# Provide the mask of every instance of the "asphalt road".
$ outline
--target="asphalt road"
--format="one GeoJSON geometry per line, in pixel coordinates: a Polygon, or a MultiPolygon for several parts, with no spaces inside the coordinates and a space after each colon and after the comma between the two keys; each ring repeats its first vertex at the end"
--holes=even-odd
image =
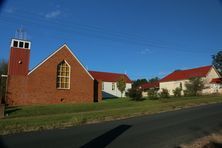
{"type": "Polygon", "coordinates": [[[93,147],[97,148],[104,147],[111,148],[115,147],[123,148],[127,147],[128,148],[132,147],[139,148],[173,148],[184,142],[189,142],[194,139],[222,129],[222,104],[213,104],[204,106],[163,113],[158,114],[115,121],[99,123],[100,124],[94,124],[78,126],[64,129],[59,129],[37,132],[24,133],[12,135],[2,136],[0,138],[0,148],[63,148],[71,148],[80,147],[84,148],[93,147]]]}

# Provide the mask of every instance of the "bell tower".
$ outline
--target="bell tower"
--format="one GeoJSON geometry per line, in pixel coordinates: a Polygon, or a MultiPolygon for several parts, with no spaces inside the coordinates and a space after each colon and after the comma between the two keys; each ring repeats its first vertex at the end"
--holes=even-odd
{"type": "Polygon", "coordinates": [[[27,75],[29,71],[29,67],[30,55],[31,42],[27,40],[25,40],[22,30],[23,29],[18,29],[16,33],[18,33],[18,37],[16,39],[12,39],[11,41],[10,50],[9,64],[8,69],[8,74],[9,76],[16,75],[26,76],[27,75]]]}

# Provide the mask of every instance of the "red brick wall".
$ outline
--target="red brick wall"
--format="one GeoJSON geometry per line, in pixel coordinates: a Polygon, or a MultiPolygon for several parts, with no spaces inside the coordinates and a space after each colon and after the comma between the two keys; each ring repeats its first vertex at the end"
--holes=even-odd
{"type": "Polygon", "coordinates": [[[21,75],[17,76],[13,75],[12,76],[8,75],[7,88],[7,94],[6,103],[10,105],[16,105],[23,104],[25,103],[21,103],[26,99],[23,98],[27,98],[28,92],[27,94],[28,78],[27,76],[19,76],[21,75]]]}
{"type": "Polygon", "coordinates": [[[98,80],[98,101],[99,103],[102,99],[102,80],[98,80]]]}
{"type": "Polygon", "coordinates": [[[94,82],[91,78],[83,68],[72,55],[65,46],[35,70],[26,77],[18,76],[9,76],[8,81],[8,101],[9,105],[17,105],[40,104],[46,104],[65,103],[70,102],[74,103],[87,102],[94,102],[94,82]],[[65,59],[69,64],[71,68],[70,85],[70,89],[56,89],[56,85],[57,65],[65,59]]]}
{"type": "Polygon", "coordinates": [[[10,51],[9,66],[8,74],[11,75],[24,75],[24,76],[28,74],[30,55],[30,50],[28,49],[16,48],[12,47],[10,51]],[[20,60],[20,64],[19,62],[20,60]]]}

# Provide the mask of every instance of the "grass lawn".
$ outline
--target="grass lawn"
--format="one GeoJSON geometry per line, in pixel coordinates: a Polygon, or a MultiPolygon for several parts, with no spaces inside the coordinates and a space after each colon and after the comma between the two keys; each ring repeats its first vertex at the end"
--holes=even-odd
{"type": "Polygon", "coordinates": [[[103,101],[99,103],[77,104],[68,104],[48,105],[26,106],[7,108],[6,111],[7,116],[3,119],[0,119],[0,135],[21,132],[29,131],[33,131],[45,129],[60,128],[89,123],[125,118],[147,114],[151,114],[160,112],[173,110],[186,107],[194,106],[202,104],[217,103],[222,102],[222,96],[203,96],[199,97],[188,97],[174,98],[155,100],[133,101],[127,98],[103,100],[103,101]]]}

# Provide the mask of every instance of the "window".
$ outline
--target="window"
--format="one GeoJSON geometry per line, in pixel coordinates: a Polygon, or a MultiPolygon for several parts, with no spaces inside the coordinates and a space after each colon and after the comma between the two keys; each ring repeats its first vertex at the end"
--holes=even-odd
{"type": "Polygon", "coordinates": [[[13,43],[13,47],[18,47],[18,41],[14,41],[13,43]]]}
{"type": "Polygon", "coordinates": [[[115,83],[112,83],[112,90],[115,90],[115,83]]]}
{"type": "Polygon", "coordinates": [[[29,43],[25,42],[25,48],[29,48],[29,43]]]}
{"type": "Polygon", "coordinates": [[[22,48],[23,48],[24,42],[19,42],[19,47],[22,48]]]}
{"type": "Polygon", "coordinates": [[[62,61],[62,62],[58,64],[57,69],[57,81],[56,85],[58,89],[69,89],[70,87],[70,67],[66,61],[62,61]]]}

